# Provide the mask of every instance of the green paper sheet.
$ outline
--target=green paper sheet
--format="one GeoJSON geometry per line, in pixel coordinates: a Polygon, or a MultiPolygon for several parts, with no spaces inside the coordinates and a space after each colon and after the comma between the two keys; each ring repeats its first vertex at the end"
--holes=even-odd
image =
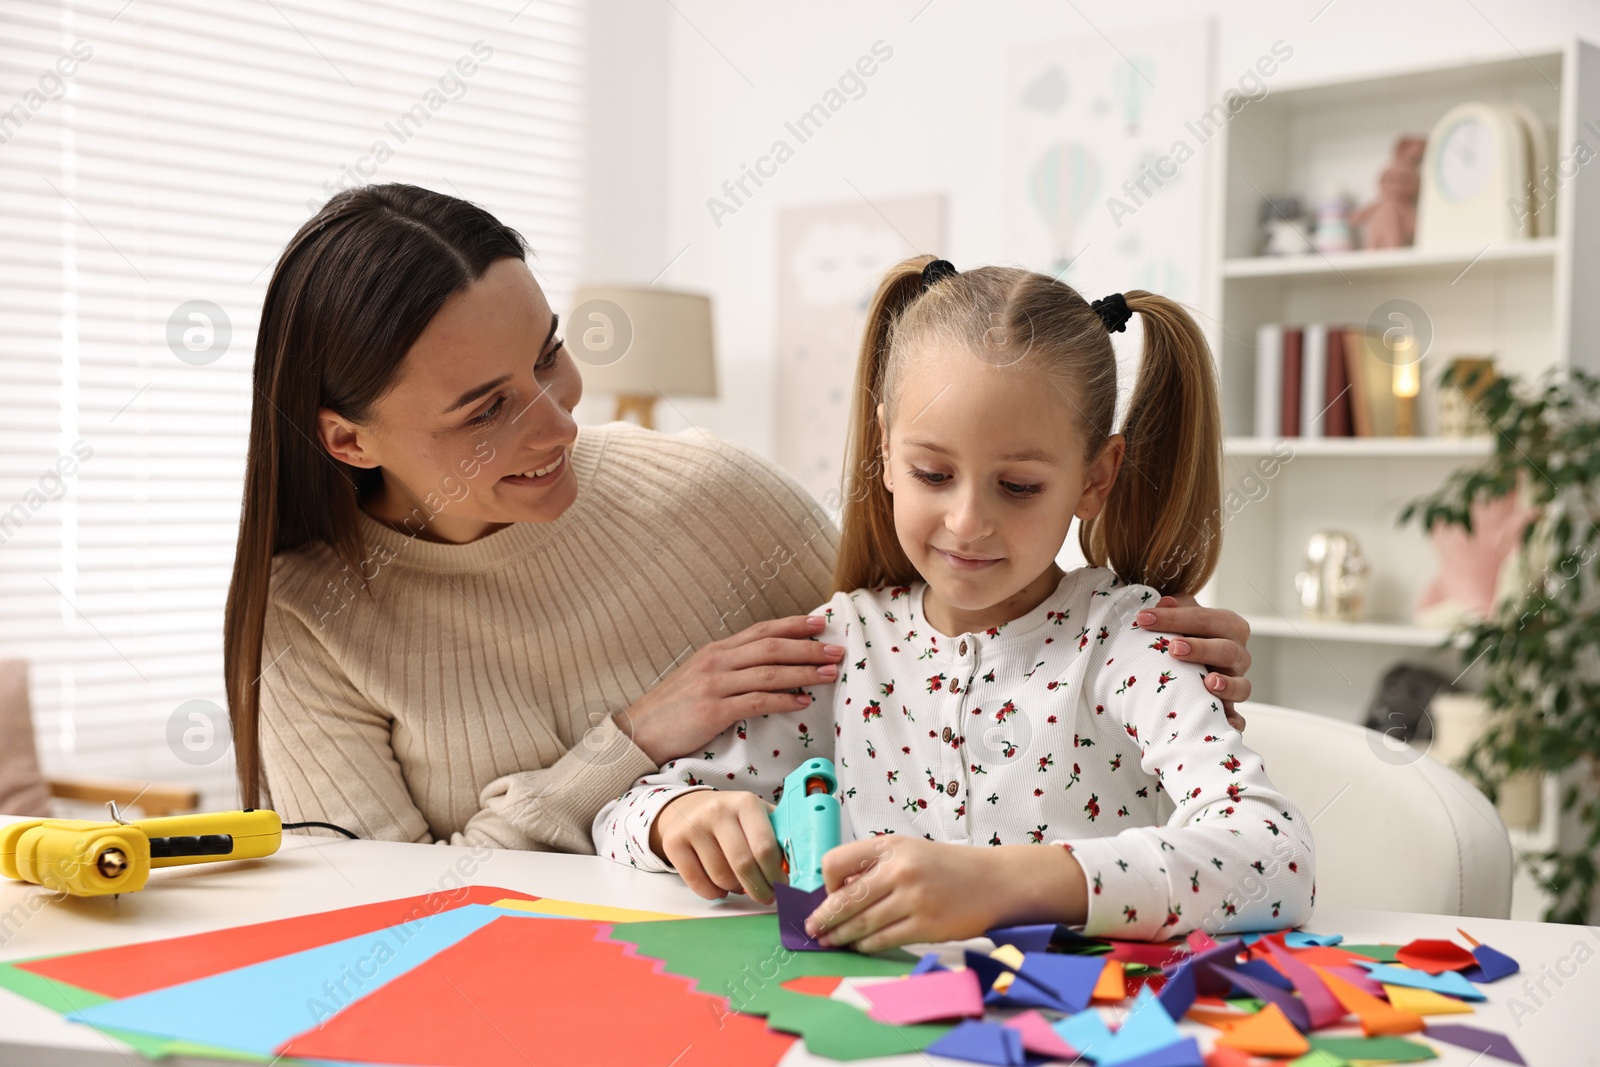
{"type": "Polygon", "coordinates": [[[1349,1067],[1349,1062],[1320,1049],[1314,1049],[1304,1055],[1289,1062],[1289,1067],[1349,1067]]]}
{"type": "Polygon", "coordinates": [[[1338,948],[1384,963],[1398,963],[1396,954],[1403,945],[1371,944],[1345,944],[1341,943],[1338,948]]]}
{"type": "Polygon", "coordinates": [[[812,1053],[845,1060],[922,1051],[952,1028],[947,1025],[929,1024],[897,1027],[877,1022],[849,1003],[781,989],[781,983],[801,976],[901,976],[909,974],[917,958],[898,950],[872,957],[849,951],[797,952],[781,947],[776,914],[614,925],[611,939],[634,944],[638,954],[661,960],[667,972],[696,979],[699,991],[727,997],[731,1007],[743,1013],[767,1017],[770,1028],[801,1035],[812,1053]]]}
{"type": "Polygon", "coordinates": [[[1260,999],[1248,997],[1236,997],[1232,998],[1224,998],[1226,1003],[1237,1010],[1252,1013],[1262,1010],[1265,1006],[1265,1001],[1260,999]]]}
{"type": "Polygon", "coordinates": [[[1397,1062],[1414,1062],[1437,1058],[1437,1053],[1430,1047],[1398,1037],[1388,1036],[1364,1037],[1322,1037],[1312,1034],[1307,1038],[1313,1048],[1346,1060],[1363,1060],[1397,1062]]]}

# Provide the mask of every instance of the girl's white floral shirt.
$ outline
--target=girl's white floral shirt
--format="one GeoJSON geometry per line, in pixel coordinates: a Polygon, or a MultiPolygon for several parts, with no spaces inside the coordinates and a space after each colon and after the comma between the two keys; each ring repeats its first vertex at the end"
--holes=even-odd
{"type": "Polygon", "coordinates": [[[1121,584],[1103,567],[1065,573],[1053,594],[1028,615],[982,633],[941,636],[922,617],[923,584],[839,593],[817,611],[826,621],[818,640],[847,648],[836,682],[807,689],[814,701],[802,711],[742,721],[711,742],[700,756],[671,761],[601,809],[593,825],[597,853],[644,870],[672,870],[648,846],[650,825],[665,803],[697,789],[742,789],[777,802],[785,775],[806,759],[825,756],[837,764],[845,837],[913,833],[935,841],[974,845],[1051,844],[1069,848],[1082,865],[1089,883],[1088,935],[1161,940],[1197,928],[1218,932],[1290,927],[1308,919],[1315,897],[1312,835],[1304,817],[1268,780],[1262,760],[1227,722],[1219,700],[1203,687],[1204,670],[1171,657],[1171,638],[1138,627],[1134,616],[1158,596],[1150,587],[1121,584]]]}

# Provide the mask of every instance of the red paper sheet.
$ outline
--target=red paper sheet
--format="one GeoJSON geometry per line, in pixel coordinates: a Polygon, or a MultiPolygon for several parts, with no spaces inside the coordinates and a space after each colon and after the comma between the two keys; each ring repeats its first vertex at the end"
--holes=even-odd
{"type": "Polygon", "coordinates": [[[21,969],[115,999],[125,998],[288,955],[471,904],[489,904],[508,898],[535,900],[540,898],[496,887],[474,886],[256,924],[18,964],[21,969]]]}
{"type": "Polygon", "coordinates": [[[542,921],[508,917],[493,922],[348,1007],[321,1026],[291,1039],[278,1051],[287,1056],[451,1067],[529,1067],[673,1065],[679,1067],[771,1067],[787,1052],[795,1038],[769,1031],[761,1019],[729,1013],[727,999],[691,990],[692,980],[661,972],[659,961],[634,955],[631,946],[608,940],[609,924],[578,920],[542,921]]]}

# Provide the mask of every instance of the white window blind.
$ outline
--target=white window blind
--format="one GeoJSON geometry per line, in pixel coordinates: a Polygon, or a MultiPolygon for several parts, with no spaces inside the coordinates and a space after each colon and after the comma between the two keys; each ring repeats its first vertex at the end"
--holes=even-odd
{"type": "Polygon", "coordinates": [[[198,699],[225,709],[220,632],[239,513],[255,331],[263,295],[278,253],[297,227],[341,185],[407,181],[476,201],[527,236],[552,305],[563,307],[577,279],[581,227],[584,21],[580,0],[535,0],[525,6],[418,0],[189,0],[7,0],[0,8],[0,656],[29,659],[39,745],[46,770],[198,784],[213,807],[236,803],[231,750],[180,759],[167,735],[179,706],[198,699]]]}

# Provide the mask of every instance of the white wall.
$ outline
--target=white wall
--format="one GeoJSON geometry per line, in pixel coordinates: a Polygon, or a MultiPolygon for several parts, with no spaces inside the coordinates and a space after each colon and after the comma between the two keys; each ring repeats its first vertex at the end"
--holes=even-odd
{"type": "MultiPolygon", "coordinates": [[[[1139,29],[1171,20],[1214,18],[1213,99],[1278,38],[1295,51],[1271,86],[1552,47],[1572,33],[1600,42],[1600,5],[1591,0],[1382,2],[1375,0],[1156,0],[1137,6],[1082,0],[1070,5],[1036,0],[999,5],[919,0],[864,4],[827,0],[801,5],[753,4],[724,0],[625,0],[602,0],[591,37],[598,92],[592,147],[591,277],[705,290],[715,298],[721,396],[715,401],[678,401],[658,409],[658,426],[671,431],[692,423],[772,455],[776,213],[781,206],[848,200],[860,193],[869,199],[942,190],[949,196],[948,255],[958,266],[1006,261],[1000,167],[1004,63],[1014,46],[1080,37],[1124,52],[1136,45],[1139,29]],[[716,226],[705,203],[781,135],[784,121],[806,109],[879,39],[894,49],[859,100],[852,100],[735,214],[716,226]]],[[[579,412],[586,422],[608,418],[610,400],[595,396],[579,412]]]]}

